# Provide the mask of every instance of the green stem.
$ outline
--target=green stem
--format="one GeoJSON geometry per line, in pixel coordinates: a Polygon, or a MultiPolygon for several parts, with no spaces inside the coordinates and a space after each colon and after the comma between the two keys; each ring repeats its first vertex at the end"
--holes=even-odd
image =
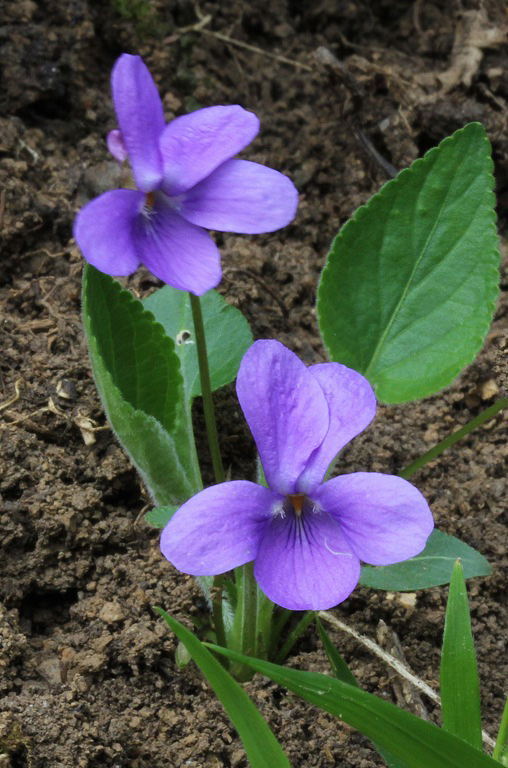
{"type": "MultiPolygon", "coordinates": [[[[257,603],[258,589],[253,573],[253,561],[235,569],[235,574],[237,590],[237,602],[233,630],[230,640],[230,647],[234,650],[239,650],[242,654],[257,657],[257,629],[258,607],[257,603]]],[[[238,681],[244,682],[252,678],[254,672],[249,668],[240,664],[235,664],[231,671],[238,681]]]]}
{"type": "Polygon", "coordinates": [[[268,650],[268,660],[273,661],[275,658],[275,651],[282,631],[293,614],[293,611],[286,609],[280,609],[276,617],[275,621],[273,621],[270,637],[270,642],[268,650]]]}
{"type": "MultiPolygon", "coordinates": [[[[209,448],[211,456],[216,484],[224,482],[225,476],[221,457],[213,403],[204,324],[199,296],[189,293],[195,333],[202,397],[209,448]]],[[[214,596],[212,602],[212,610],[217,640],[217,644],[226,647],[226,636],[223,617],[222,604],[222,597],[223,575],[214,577],[214,596]]]]}
{"type": "Polygon", "coordinates": [[[315,611],[306,611],[289,635],[278,654],[275,660],[275,664],[282,664],[290,652],[300,636],[314,619],[315,615],[315,611]]]}
{"type": "Polygon", "coordinates": [[[203,405],[209,448],[212,460],[214,474],[216,483],[224,482],[225,476],[221,457],[213,404],[204,325],[199,296],[189,293],[195,333],[203,405]]]}
{"type": "Polygon", "coordinates": [[[225,625],[224,624],[222,599],[223,601],[223,589],[224,575],[222,574],[214,577],[213,588],[215,593],[212,600],[212,613],[217,641],[217,644],[227,648],[225,625]]]}
{"type": "Polygon", "coordinates": [[[508,698],[507,698],[496,742],[492,757],[502,765],[507,766],[508,764],[508,698]]]}
{"type": "Polygon", "coordinates": [[[508,405],[508,398],[502,397],[491,406],[464,426],[441,441],[405,468],[398,475],[406,480],[421,469],[424,465],[438,457],[447,449],[468,435],[475,429],[491,419],[504,408],[508,405]]]}
{"type": "Polygon", "coordinates": [[[256,637],[256,658],[268,659],[269,648],[270,648],[274,603],[267,598],[257,584],[257,614],[256,637]]]}

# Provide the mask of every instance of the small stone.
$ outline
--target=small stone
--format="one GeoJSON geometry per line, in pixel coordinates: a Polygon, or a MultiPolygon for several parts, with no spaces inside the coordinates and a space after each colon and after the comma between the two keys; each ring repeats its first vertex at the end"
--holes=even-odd
{"type": "Polygon", "coordinates": [[[99,618],[108,623],[113,623],[123,621],[124,617],[124,613],[119,603],[113,601],[109,602],[104,603],[104,604],[99,613],[99,618]]]}
{"type": "Polygon", "coordinates": [[[56,386],[56,391],[58,396],[63,399],[70,400],[75,400],[77,397],[77,392],[76,385],[73,380],[62,378],[64,379],[59,380],[56,386]]]}
{"type": "Polygon", "coordinates": [[[434,425],[430,425],[424,433],[423,438],[426,443],[437,443],[439,440],[439,435],[437,430],[434,425]]]}
{"type": "Polygon", "coordinates": [[[499,387],[494,379],[490,379],[482,381],[478,385],[477,390],[479,395],[483,401],[489,400],[495,397],[499,394],[499,387]]]}
{"type": "Polygon", "coordinates": [[[408,609],[413,609],[416,605],[417,595],[413,592],[401,592],[397,594],[397,599],[399,603],[408,609]]]}

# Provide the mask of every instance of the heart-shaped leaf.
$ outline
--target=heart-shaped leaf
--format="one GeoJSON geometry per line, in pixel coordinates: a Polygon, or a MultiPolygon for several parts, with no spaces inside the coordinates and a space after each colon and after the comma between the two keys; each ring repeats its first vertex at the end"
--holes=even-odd
{"type": "Polygon", "coordinates": [[[364,374],[374,386],[378,399],[387,403],[398,403],[427,396],[450,384],[454,378],[477,354],[489,329],[498,292],[499,251],[495,223],[492,164],[489,141],[481,124],[471,123],[448,138],[389,182],[345,224],[334,241],[318,288],[318,315],[321,332],[331,360],[342,363],[364,374]]]}
{"type": "MultiPolygon", "coordinates": [[[[218,292],[211,290],[200,298],[205,332],[212,390],[216,390],[235,379],[242,357],[253,342],[253,338],[247,321],[240,311],[226,302],[218,292]]],[[[165,286],[144,299],[144,306],[150,310],[176,344],[176,351],[181,361],[186,397],[187,401],[201,394],[199,371],[191,307],[188,293],[165,286]]]]}

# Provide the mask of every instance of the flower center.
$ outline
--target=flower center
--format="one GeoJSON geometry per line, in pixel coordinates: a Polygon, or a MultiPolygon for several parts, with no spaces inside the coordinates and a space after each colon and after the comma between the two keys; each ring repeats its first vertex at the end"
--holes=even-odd
{"type": "Polygon", "coordinates": [[[155,204],[155,191],[154,193],[153,191],[146,194],[145,203],[145,207],[152,210],[155,204]]]}
{"type": "Polygon", "coordinates": [[[298,518],[302,515],[304,504],[306,500],[305,493],[289,494],[287,499],[293,508],[295,513],[298,518]]]}

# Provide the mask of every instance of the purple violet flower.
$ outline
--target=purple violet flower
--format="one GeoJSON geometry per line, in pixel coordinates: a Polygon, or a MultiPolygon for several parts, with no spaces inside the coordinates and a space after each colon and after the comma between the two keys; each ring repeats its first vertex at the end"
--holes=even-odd
{"type": "Polygon", "coordinates": [[[202,228],[240,233],[255,234],[274,231],[287,225],[294,217],[298,203],[298,194],[291,180],[275,170],[253,162],[232,158],[252,141],[259,131],[259,121],[256,115],[237,105],[204,108],[177,118],[166,125],[161,101],[155,83],[141,57],[124,54],[115,62],[112,74],[112,93],[120,130],[111,131],[107,137],[108,149],[120,163],[129,157],[137,189],[119,189],[106,192],[86,205],[79,213],[75,221],[74,236],[87,261],[105,273],[117,276],[130,275],[142,263],[161,280],[177,288],[201,295],[218,284],[221,278],[220,253],[213,240],[202,228]]]}
{"type": "Polygon", "coordinates": [[[376,412],[376,399],[370,384],[361,374],[335,362],[306,367],[295,354],[276,341],[256,341],[243,358],[237,378],[237,393],[244,413],[255,440],[269,488],[247,481],[231,481],[206,488],[181,506],[162,532],[161,551],[178,570],[195,575],[219,575],[254,559],[254,575],[265,595],[277,604],[292,610],[325,610],[347,599],[360,578],[360,560],[377,566],[400,562],[421,553],[433,528],[432,514],[421,492],[398,476],[362,472],[339,476],[323,482],[327,470],[339,451],[371,422],[376,412]]]}

